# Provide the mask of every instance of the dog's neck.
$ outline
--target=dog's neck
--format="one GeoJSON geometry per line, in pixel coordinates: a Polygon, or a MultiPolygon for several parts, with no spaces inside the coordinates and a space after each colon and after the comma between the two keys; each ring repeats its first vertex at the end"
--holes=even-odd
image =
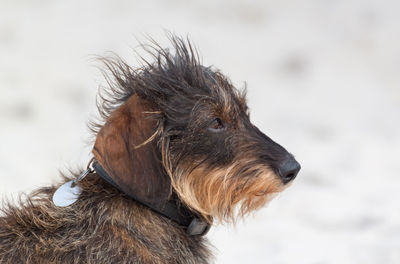
{"type": "Polygon", "coordinates": [[[152,111],[154,106],[133,94],[125,103],[111,113],[97,135],[94,147],[92,151],[95,159],[93,166],[96,171],[104,180],[129,197],[148,207],[157,213],[177,223],[185,229],[188,235],[204,235],[210,227],[209,223],[194,212],[190,210],[177,198],[171,200],[171,181],[161,162],[160,150],[154,137],[159,121],[145,114],[152,111]]]}
{"type": "Polygon", "coordinates": [[[181,226],[186,229],[186,233],[191,236],[195,235],[199,235],[203,236],[208,232],[211,226],[207,221],[200,216],[196,214],[190,210],[185,206],[177,199],[171,199],[158,203],[150,203],[143,201],[141,201],[137,198],[125,193],[119,185],[113,181],[109,174],[105,170],[98,161],[94,160],[92,165],[94,170],[101,178],[114,187],[126,195],[130,198],[135,200],[140,203],[148,207],[153,211],[164,216],[173,221],[177,223],[181,226]]]}

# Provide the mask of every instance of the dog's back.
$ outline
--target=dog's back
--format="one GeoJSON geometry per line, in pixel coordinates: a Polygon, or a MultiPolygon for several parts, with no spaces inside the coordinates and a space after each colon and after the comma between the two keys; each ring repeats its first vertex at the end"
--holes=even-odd
{"type": "Polygon", "coordinates": [[[35,192],[19,207],[11,206],[4,210],[5,215],[0,218],[0,263],[166,263],[207,263],[211,254],[207,248],[207,240],[200,236],[187,236],[185,232],[173,222],[162,217],[122,194],[102,180],[97,174],[91,174],[79,183],[82,189],[82,193],[79,200],[69,207],[56,207],[50,199],[57,188],[53,187],[41,189],[35,192]]]}

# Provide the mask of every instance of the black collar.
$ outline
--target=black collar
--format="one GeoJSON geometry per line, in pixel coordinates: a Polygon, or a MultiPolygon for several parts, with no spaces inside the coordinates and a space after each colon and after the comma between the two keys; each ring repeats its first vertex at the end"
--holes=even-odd
{"type": "MultiPolygon", "coordinates": [[[[155,212],[160,214],[177,223],[186,229],[186,233],[191,236],[195,235],[199,235],[203,236],[208,232],[211,226],[207,221],[200,217],[196,215],[191,211],[185,207],[180,205],[174,200],[168,200],[161,204],[151,204],[145,203],[125,193],[128,197],[135,200],[151,209],[155,212]]],[[[97,160],[93,160],[92,166],[95,172],[103,179],[108,183],[114,187],[122,192],[121,188],[115,183],[109,175],[100,164],[97,160]]]]}

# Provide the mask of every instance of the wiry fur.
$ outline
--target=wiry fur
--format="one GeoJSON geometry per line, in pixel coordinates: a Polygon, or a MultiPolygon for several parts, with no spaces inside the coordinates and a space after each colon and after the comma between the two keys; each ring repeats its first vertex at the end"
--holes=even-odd
{"type": "MultiPolygon", "coordinates": [[[[93,152],[94,156],[125,193],[146,204],[155,204],[173,200],[210,222],[214,219],[233,222],[239,217],[259,208],[286,186],[279,175],[283,164],[288,160],[294,160],[292,155],[261,132],[250,122],[244,92],[238,91],[224,75],[214,68],[202,66],[195,50],[190,42],[171,36],[174,54],[156,44],[145,49],[153,56],[154,62],[143,61],[143,67],[133,69],[120,59],[102,59],[109,73],[106,77],[109,88],[101,93],[98,108],[104,122],[90,124],[96,136],[93,152]]],[[[211,258],[206,239],[200,236],[188,236],[181,226],[131,199],[107,184],[94,173],[78,184],[84,189],[78,201],[69,207],[59,208],[53,205],[51,197],[57,187],[42,189],[33,193],[21,207],[8,206],[0,220],[0,261],[15,263],[26,261],[38,263],[208,263],[211,258]]]]}
{"type": "Polygon", "coordinates": [[[153,212],[147,208],[133,201],[103,181],[100,177],[93,173],[79,183],[83,191],[78,201],[69,207],[61,208],[54,205],[51,198],[56,188],[55,186],[40,189],[32,193],[25,202],[17,207],[9,205],[3,212],[5,216],[0,219],[0,263],[97,263],[207,263],[210,255],[207,241],[201,237],[190,237],[175,223],[153,212]]]}
{"type": "MultiPolygon", "coordinates": [[[[249,135],[239,133],[247,127],[253,129],[249,119],[245,96],[245,91],[238,91],[226,77],[217,70],[210,67],[205,67],[200,64],[197,53],[190,43],[186,45],[180,38],[171,38],[177,54],[171,55],[168,50],[148,48],[149,53],[155,58],[155,63],[144,62],[145,66],[135,70],[119,59],[105,60],[105,64],[114,77],[113,81],[109,80],[108,84],[112,87],[113,100],[109,100],[107,95],[102,97],[103,117],[106,119],[116,106],[134,94],[152,103],[158,111],[146,112],[159,121],[157,129],[149,140],[157,138],[161,147],[164,166],[170,176],[175,191],[186,204],[200,213],[207,219],[217,216],[221,220],[233,221],[235,217],[235,206],[241,203],[241,207],[238,213],[243,216],[265,204],[266,199],[255,198],[259,193],[272,194],[283,190],[283,183],[267,165],[259,166],[260,160],[250,158],[252,154],[259,155],[254,150],[254,145],[248,143],[249,135]],[[227,144],[245,154],[242,158],[232,159],[237,154],[229,150],[220,151],[225,155],[213,155],[208,150],[209,146],[204,147],[204,129],[213,117],[218,117],[231,125],[233,133],[225,138],[220,144],[227,144]],[[195,177],[200,173],[198,167],[208,168],[201,171],[202,177],[195,177]],[[198,184],[207,185],[202,188],[192,188],[198,184]],[[182,146],[176,151],[173,143],[182,146]],[[237,191],[242,188],[249,192],[237,191]],[[221,198],[216,198],[216,194],[221,194],[221,198]],[[204,202],[207,196],[210,203],[204,202]],[[223,177],[225,184],[220,184],[223,177]],[[170,138],[175,138],[174,143],[170,138]],[[236,164],[233,168],[231,163],[236,164]],[[231,190],[226,189],[229,185],[231,190]],[[210,205],[213,200],[214,206],[210,205]],[[203,202],[197,200],[202,198],[203,202]]],[[[274,153],[279,155],[279,150],[274,153]]],[[[279,160],[277,155],[274,159],[279,160]]]]}

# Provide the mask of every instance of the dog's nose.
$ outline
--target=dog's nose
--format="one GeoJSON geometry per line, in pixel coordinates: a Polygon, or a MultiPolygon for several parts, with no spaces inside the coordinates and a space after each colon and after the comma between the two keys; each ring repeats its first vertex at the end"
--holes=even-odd
{"type": "Polygon", "coordinates": [[[300,164],[292,157],[290,157],[283,162],[279,168],[278,172],[281,177],[284,184],[286,184],[293,180],[297,175],[301,168],[300,164]]]}

